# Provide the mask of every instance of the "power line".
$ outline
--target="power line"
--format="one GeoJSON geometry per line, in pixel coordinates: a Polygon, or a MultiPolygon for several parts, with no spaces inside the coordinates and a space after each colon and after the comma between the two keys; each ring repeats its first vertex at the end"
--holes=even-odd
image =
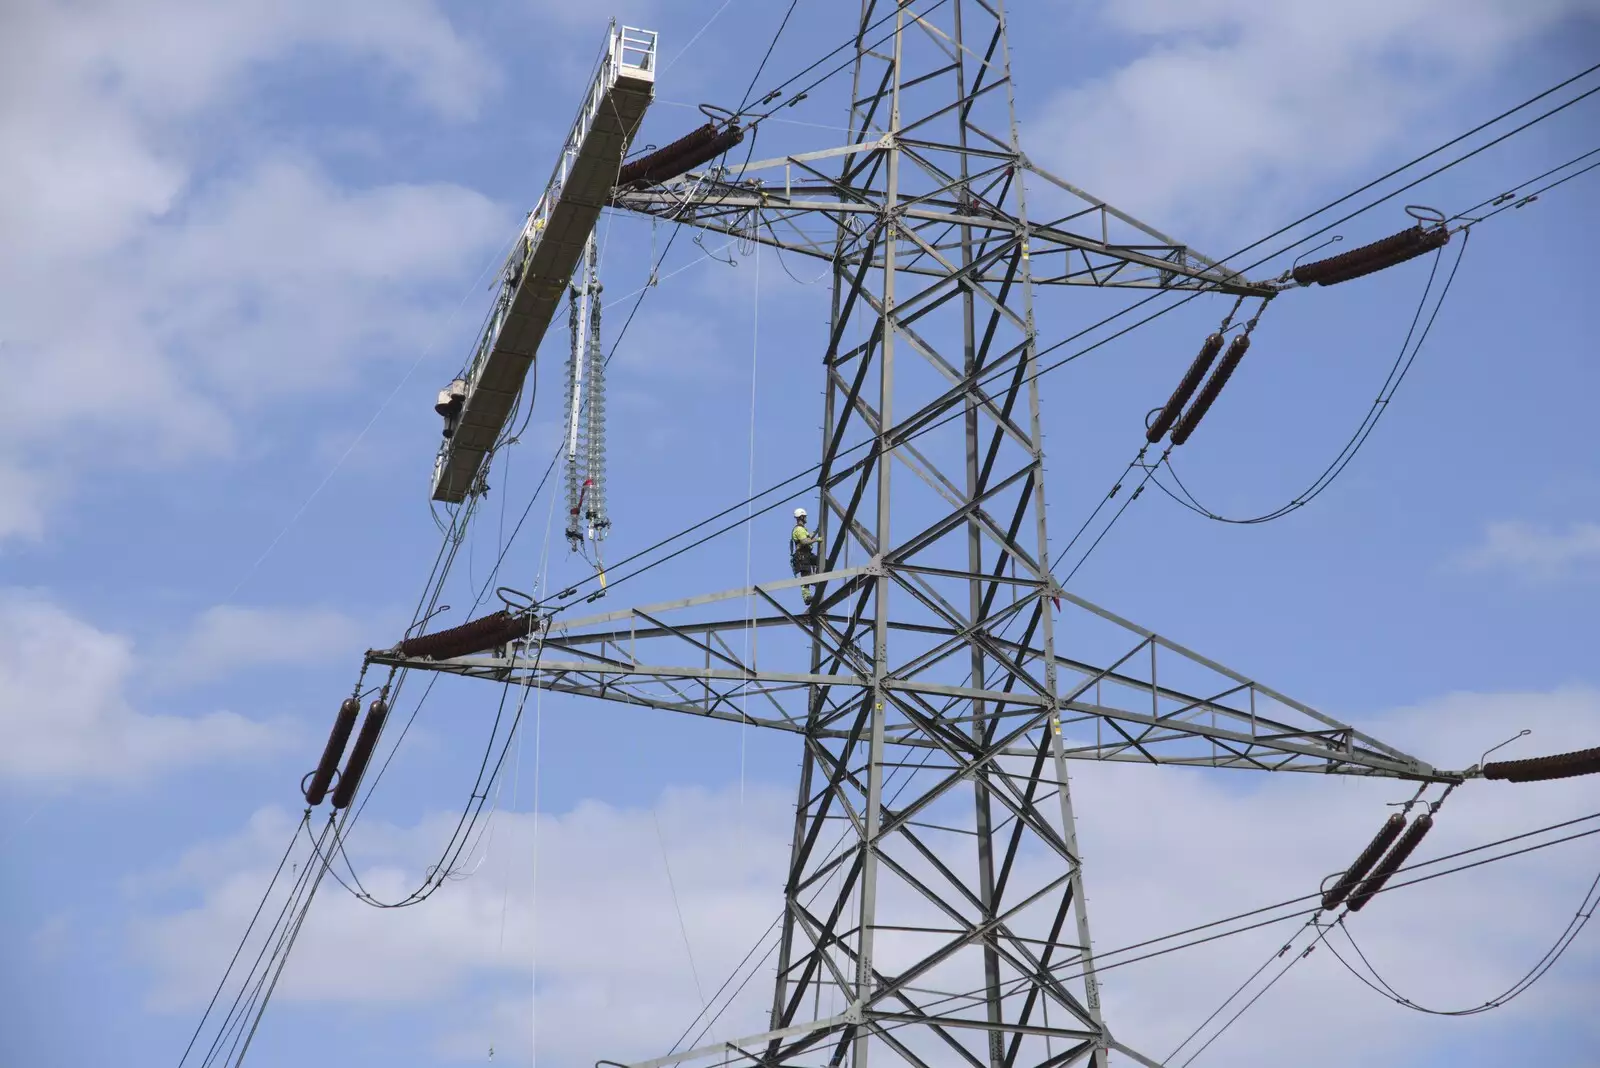
{"type": "MultiPolygon", "coordinates": [[[[1172,1062],[1184,1048],[1204,1031],[1207,1026],[1219,1015],[1263,973],[1275,960],[1279,959],[1291,949],[1294,941],[1306,928],[1302,928],[1277,952],[1270,956],[1232,993],[1222,1003],[1219,1007],[1178,1044],[1168,1056],[1164,1058],[1164,1062],[1172,1062]]],[[[1206,1048],[1202,1046],[1190,1059],[1191,1060],[1206,1048]]]]}
{"type": "MultiPolygon", "coordinates": [[[[1526,201],[1527,197],[1516,198],[1516,192],[1526,186],[1545,179],[1593,156],[1600,155],[1600,148],[1595,148],[1512,187],[1505,192],[1484,200],[1452,216],[1449,221],[1453,222],[1463,219],[1473,222],[1484,221],[1473,217],[1473,213],[1487,206],[1503,204],[1515,200],[1526,201]]],[[[1558,182],[1542,188],[1526,196],[1534,196],[1548,188],[1562,183],[1558,182]]],[[[1591,168],[1585,168],[1575,174],[1561,180],[1563,182],[1584,173],[1591,168]]]]}
{"type": "Polygon", "coordinates": [[[1593,916],[1600,899],[1596,892],[1600,887],[1600,874],[1590,885],[1573,917],[1552,945],[1526,973],[1502,993],[1480,1005],[1460,1010],[1442,1010],[1426,1007],[1402,995],[1380,975],[1350,933],[1343,917],[1338,922],[1338,926],[1365,967],[1375,980],[1376,984],[1352,966],[1333,946],[1329,946],[1338,960],[1352,975],[1379,994],[1408,1009],[1430,1015],[1456,1017],[1477,1015],[1502,1007],[1535,985],[1561,958],[1593,916]]]}
{"type": "Polygon", "coordinates": [[[1438,314],[1450,292],[1470,237],[1470,228],[1462,231],[1456,257],[1427,321],[1418,336],[1417,327],[1427,306],[1443,250],[1435,254],[1428,280],[1410,326],[1378,395],[1358,426],[1336,456],[1308,487],[1288,502],[1267,512],[1252,517],[1226,517],[1202,505],[1180,479],[1168,454],[1156,465],[1157,470],[1164,463],[1181,493],[1181,497],[1171,491],[1156,477],[1157,486],[1179,504],[1211,520],[1234,525],[1257,525],[1283,518],[1312,502],[1336,480],[1354,459],[1375,429],[1407,374],[1430,333],[1438,314]]]}
{"type": "MultiPolygon", "coordinates": [[[[1321,234],[1328,229],[1372,209],[1498,143],[1546,119],[1600,90],[1599,85],[1541,114],[1492,141],[1450,161],[1420,178],[1368,203],[1329,225],[1264,256],[1242,270],[1248,271],[1321,234]]],[[[1366,190],[1507,117],[1600,68],[1599,64],[1525,101],[1381,177],[1254,242],[1218,262],[1225,262],[1348,200],[1366,190]]],[[[1023,384],[1047,374],[1185,305],[1208,291],[1195,291],[1060,359],[1037,368],[1023,379],[1023,384]]],[[[794,474],[753,496],[690,526],[611,566],[615,568],[653,551],[821,469],[817,463],[794,474]]],[[[1058,349],[1097,330],[1167,294],[1160,290],[1036,352],[1035,358],[1058,349]]],[[[901,441],[910,441],[962,415],[956,412],[907,433],[901,441]]],[[[755,513],[761,515],[809,490],[808,486],[755,513]]],[[[659,562],[665,562],[710,539],[705,538],[675,552],[659,562]]],[[[838,452],[841,457],[872,445],[870,440],[838,452]]],[[[980,377],[977,384],[987,384],[1010,372],[998,372],[986,378],[980,377]]],[[[596,580],[591,578],[578,582],[578,588],[596,580]]],[[[621,579],[614,579],[608,585],[614,587],[621,579]]],[[[626,577],[632,577],[647,568],[642,568],[626,577]]]]}
{"type": "MultiPolygon", "coordinates": [[[[1308,956],[1317,945],[1316,940],[1302,952],[1294,955],[1285,966],[1281,969],[1253,996],[1209,1038],[1177,1068],[1185,1068],[1201,1055],[1271,989],[1297,964],[1308,956]]],[[[1272,959],[1277,959],[1292,946],[1292,941],[1272,959]]],[[[1320,940],[1320,926],[1313,921],[1313,925],[1318,926],[1320,940]]]]}
{"type": "MultiPolygon", "coordinates": [[[[215,1005],[249,939],[279,879],[292,851],[299,832],[298,825],[291,834],[287,845],[259,902],[224,971],[178,1063],[178,1068],[185,1064],[215,1005]]],[[[301,819],[301,824],[309,820],[309,809],[301,819]]]]}
{"type": "MultiPolygon", "coordinates": [[[[1109,964],[1101,963],[1105,957],[1127,952],[1272,911],[1301,902],[1321,898],[1321,893],[1314,893],[1165,936],[1097,955],[1094,965],[1096,973],[1112,970],[1291,920],[1316,914],[1321,907],[1300,910],[1109,964]]],[[[1376,893],[1386,893],[1562,844],[1600,834],[1599,827],[1555,839],[1397,883],[1391,881],[1376,893]]],[[[1490,849],[1516,839],[1504,839],[1433,860],[1400,868],[1400,872],[1412,871],[1450,859],[1490,849]]],[[[1524,838],[1583,821],[1568,821],[1514,838],[1524,838]]],[[[1583,819],[1600,818],[1600,812],[1583,819]]],[[[1078,978],[1080,974],[1062,978],[1078,978]]]]}
{"type": "MultiPolygon", "coordinates": [[[[1154,938],[1094,955],[1094,968],[1096,974],[1304,917],[1313,917],[1321,911],[1320,906],[1283,915],[1221,932],[1164,949],[1108,964],[1101,963],[1107,958],[1267,913],[1301,902],[1321,899],[1319,891],[1154,938]]],[[[1397,883],[1391,882],[1376,892],[1380,894],[1430,881],[1576,840],[1600,834],[1597,827],[1397,883]]],[[[1411,872],[1575,825],[1600,819],[1600,811],[1586,816],[1561,822],[1400,868],[1399,872],[1411,872]]],[[[1063,981],[1081,977],[1083,972],[1055,976],[1063,981]]],[[[1075,966],[1071,961],[1052,969],[1064,971],[1075,966]]],[[[951,999],[978,993],[984,988],[977,988],[968,995],[952,995],[951,999]]],[[[1319,941],[1325,940],[1326,930],[1319,930],[1319,941]]],[[[1025,983],[1028,977],[1015,981],[1025,983]]]]}
{"type": "Polygon", "coordinates": [[[797,5],[798,0],[791,1],[777,29],[770,40],[762,59],[740,99],[737,115],[743,115],[750,96],[756,82],[765,68],[797,5]]]}
{"type": "MultiPolygon", "coordinates": [[[[900,15],[900,3],[896,3],[890,13],[859,29],[857,33],[809,65],[779,84],[762,97],[763,102],[782,95],[782,91],[842,51],[857,44],[869,33],[900,15]]],[[[853,56],[847,63],[835,68],[821,78],[807,86],[802,92],[807,93],[813,88],[851,66],[855,61],[853,56]]],[[[944,4],[948,0],[937,0],[932,5],[913,15],[913,17],[925,17],[944,4]]],[[[735,118],[743,117],[752,113],[749,108],[742,105],[735,118]]],[[[756,123],[762,122],[772,112],[757,117],[756,123]]],[[[892,34],[874,43],[874,47],[893,36],[892,34]]]]}

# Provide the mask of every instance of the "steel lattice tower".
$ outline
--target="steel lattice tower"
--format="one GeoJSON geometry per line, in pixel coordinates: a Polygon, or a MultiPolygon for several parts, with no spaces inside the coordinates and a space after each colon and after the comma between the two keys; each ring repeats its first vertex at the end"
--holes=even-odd
{"type": "Polygon", "coordinates": [[[769,1031],[636,1065],[682,1064],[1035,1066],[1106,1063],[1110,1051],[1156,1066],[1108,1030],[1098,995],[1066,762],[1087,760],[1459,780],[1064,590],[1050,572],[1033,298],[1037,284],[1269,294],[1273,288],[1252,283],[1033,164],[1019,147],[1004,8],[1000,0],[952,0],[924,5],[862,0],[847,140],[836,147],[695,172],[662,186],[616,194],[617,207],[746,238],[831,263],[833,285],[821,456],[822,574],[550,623],[538,655],[375,660],[790,731],[804,749],[769,1031]],[[1031,221],[1022,176],[1033,175],[1073,208],[1048,222],[1031,221]],[[798,604],[802,580],[819,584],[811,610],[798,604]],[[754,627],[748,656],[728,639],[754,627]]]}

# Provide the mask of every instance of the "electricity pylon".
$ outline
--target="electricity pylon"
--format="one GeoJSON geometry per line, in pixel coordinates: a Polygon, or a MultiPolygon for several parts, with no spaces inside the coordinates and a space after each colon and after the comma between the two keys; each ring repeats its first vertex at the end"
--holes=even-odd
{"type": "Polygon", "coordinates": [[[826,260],[833,279],[820,471],[822,574],[548,624],[538,653],[431,660],[378,656],[376,660],[778,729],[800,736],[803,756],[768,1031],[642,1063],[637,1068],[683,1063],[1015,1067],[1106,1063],[1112,1051],[1145,1065],[1158,1064],[1113,1035],[1101,1012],[1066,762],[1084,760],[1460,780],[1064,590],[1050,572],[1033,299],[1035,285],[1167,289],[1264,296],[1272,293],[1036,166],[1019,147],[1003,4],[974,0],[921,4],[862,0],[847,140],[832,148],[695,171],[662,185],[616,192],[615,205],[826,260]],[[1023,174],[1034,175],[1068,211],[1042,224],[1029,217],[1023,174]],[[803,581],[818,587],[809,608],[795,594],[803,581]]]}

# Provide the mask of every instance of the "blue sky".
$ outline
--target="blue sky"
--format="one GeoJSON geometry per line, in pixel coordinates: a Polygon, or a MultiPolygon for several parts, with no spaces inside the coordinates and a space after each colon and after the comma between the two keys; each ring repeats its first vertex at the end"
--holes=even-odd
{"type": "MultiPolygon", "coordinates": [[[[475,339],[497,258],[541,190],[610,12],[546,0],[198,4],[190,0],[71,4],[29,0],[8,12],[0,53],[0,359],[15,401],[0,439],[0,972],[0,1063],[173,1065],[298,813],[296,789],[367,646],[389,645],[408,619],[439,539],[425,504],[437,423],[430,404],[475,339]]],[[[1521,755],[1593,745],[1600,736],[1600,682],[1591,663],[1600,565],[1600,464],[1591,430],[1597,312],[1587,263],[1600,231],[1592,173],[1477,231],[1438,324],[1383,424],[1343,478],[1308,508],[1260,528],[1213,525],[1148,490],[1074,580],[1073,590],[1442,765],[1461,766],[1524,727],[1521,755]]],[[[481,868],[418,908],[378,914],[326,886],[250,1063],[351,1058],[409,1066],[527,1060],[533,987],[546,1064],[664,1051],[696,1007],[694,979],[716,984],[776,911],[796,755],[788,739],[551,697],[522,738],[481,868]]],[[[1010,13],[1024,147],[1047,167],[1216,256],[1228,252],[1593,61],[1600,10],[1586,0],[1395,0],[1323,6],[1141,0],[1116,6],[1016,3],[1010,13]]],[[[613,557],[626,554],[814,461],[826,293],[814,263],[734,251],[736,267],[706,258],[682,234],[613,364],[613,557]]],[[[1102,946],[1295,894],[1358,849],[1395,795],[1380,784],[1191,776],[1094,766],[1077,771],[1092,916],[1102,946]]],[[[1178,463],[1190,488],[1222,512],[1260,512],[1294,495],[1331,457],[1367,406],[1404,334],[1428,270],[1419,262],[1368,280],[1275,301],[1241,370],[1178,463]]],[[[1206,1055],[1265,1066],[1285,1042],[1336,1017],[1368,1037],[1370,1064],[1498,1064],[1535,1035],[1542,1064],[1586,1064],[1600,965],[1592,933],[1526,998],[1469,1022],[1406,1015],[1316,957],[1206,1055]]],[[[1600,864],[1592,839],[1421,889],[1370,916],[1368,947],[1421,1000],[1470,1004],[1505,986],[1545,949],[1600,864]]],[[[1221,308],[1199,302],[1044,378],[1051,528],[1058,546],[1103,495],[1221,308]]],[[[379,793],[356,864],[376,887],[414,882],[466,794],[495,708],[493,690],[441,683],[379,793]]],[[[620,19],[660,30],[666,61],[642,140],[661,144],[694,125],[696,102],[736,102],[781,11],[769,2],[621,4],[620,19]]],[[[1108,1013],[1118,1035],[1162,1054],[1275,946],[1270,931],[1108,976],[1108,1013]]],[[[1593,98],[1405,197],[1454,212],[1597,145],[1600,115],[1593,98]]],[[[525,504],[558,433],[560,353],[546,350],[531,430],[501,463],[447,600],[461,609],[525,504]]],[[[1592,811],[1595,790],[1582,782],[1530,788],[1474,783],[1445,811],[1437,851],[1592,811]]],[[[743,584],[783,572],[781,516],[618,589],[617,606],[743,584]]],[[[668,231],[608,216],[603,271],[613,333],[668,231]]],[[[847,36],[850,4],[805,0],[763,80],[786,77],[847,36]]],[[[768,142],[823,148],[843,114],[843,81],[813,95],[768,142]]],[[[1041,339],[1072,333],[1127,301],[1113,293],[1040,294],[1041,339]]],[[[508,556],[506,583],[530,588],[540,574],[548,510],[542,497],[508,556]]],[[[1398,203],[1341,227],[1348,248],[1404,226],[1398,203]]],[[[557,537],[549,546],[550,589],[586,574],[557,537]]]]}

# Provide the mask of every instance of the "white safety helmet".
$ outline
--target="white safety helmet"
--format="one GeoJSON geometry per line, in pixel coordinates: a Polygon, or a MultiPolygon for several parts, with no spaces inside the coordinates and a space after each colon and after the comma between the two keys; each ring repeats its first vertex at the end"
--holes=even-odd
{"type": "Polygon", "coordinates": [[[795,519],[803,519],[807,517],[807,512],[805,508],[801,507],[795,509],[793,514],[795,519]]]}

